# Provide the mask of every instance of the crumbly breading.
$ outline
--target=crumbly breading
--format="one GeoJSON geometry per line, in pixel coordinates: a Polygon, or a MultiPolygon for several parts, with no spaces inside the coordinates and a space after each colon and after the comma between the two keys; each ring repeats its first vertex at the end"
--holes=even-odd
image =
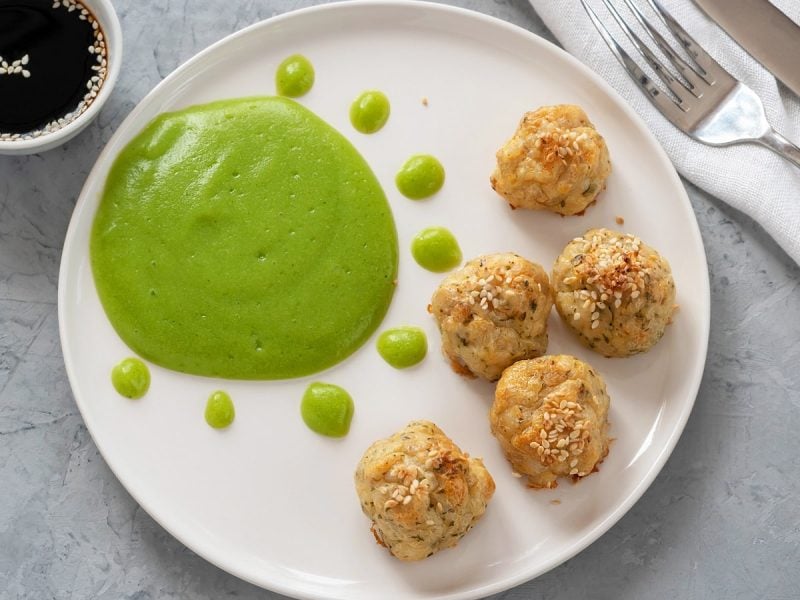
{"type": "Polygon", "coordinates": [[[386,547],[397,558],[410,561],[423,559],[443,549],[455,546],[483,515],[495,489],[494,481],[480,459],[469,457],[434,424],[428,421],[414,421],[390,437],[376,442],[369,447],[358,464],[355,475],[355,486],[363,511],[373,522],[372,531],[378,543],[386,547]]]}
{"type": "Polygon", "coordinates": [[[515,473],[526,476],[531,487],[540,488],[555,488],[559,477],[569,476],[579,479],[595,471],[608,452],[608,415],[610,400],[603,380],[589,365],[572,356],[556,355],[518,362],[506,369],[497,385],[494,402],[490,411],[490,425],[515,473]]]}
{"type": "Polygon", "coordinates": [[[611,168],[608,149],[604,140],[581,108],[574,105],[543,106],[525,114],[511,139],[496,152],[497,165],[490,179],[492,187],[514,208],[545,209],[567,216],[582,213],[605,187],[611,168]]]}
{"type": "Polygon", "coordinates": [[[547,321],[552,305],[552,292],[548,276],[542,267],[513,253],[503,253],[482,256],[470,261],[461,269],[449,275],[436,290],[433,296],[430,309],[438,324],[441,335],[443,352],[458,373],[479,376],[491,381],[497,380],[504,369],[518,360],[540,356],[546,352],[548,342],[547,321]]]}
{"type": "Polygon", "coordinates": [[[671,322],[675,304],[675,286],[669,264],[659,253],[635,236],[606,229],[591,229],[582,236],[571,241],[556,260],[553,269],[553,281],[556,308],[562,318],[587,346],[607,357],[623,357],[646,351],[662,338],[667,325],[671,322]]]}

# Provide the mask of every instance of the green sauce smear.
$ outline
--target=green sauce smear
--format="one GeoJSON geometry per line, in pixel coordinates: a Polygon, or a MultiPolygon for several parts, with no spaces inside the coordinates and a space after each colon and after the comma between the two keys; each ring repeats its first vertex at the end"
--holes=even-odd
{"type": "Polygon", "coordinates": [[[229,395],[223,391],[216,391],[210,395],[207,402],[204,415],[206,421],[211,428],[219,429],[228,427],[233,421],[235,417],[235,410],[234,405],[229,395]]]}
{"type": "Polygon", "coordinates": [[[112,384],[118,393],[127,398],[134,399],[138,399],[144,396],[149,389],[150,383],[150,375],[148,367],[139,359],[130,357],[123,360],[113,367],[111,375],[112,384]]]}
{"type": "Polygon", "coordinates": [[[235,379],[283,379],[311,374],[336,364],[360,347],[380,324],[392,300],[397,272],[397,235],[389,204],[368,164],[342,135],[306,108],[287,98],[265,97],[221,101],[159,116],[122,150],[111,169],[93,226],[90,244],[92,269],[99,296],[110,322],[125,343],[144,359],[179,372],[235,379]]]}
{"type": "Polygon", "coordinates": [[[398,369],[408,368],[419,363],[425,358],[427,351],[427,341],[424,331],[417,327],[405,326],[386,330],[380,334],[376,343],[378,352],[388,364],[398,369]]]}
{"type": "Polygon", "coordinates": [[[288,57],[281,62],[277,69],[275,77],[276,90],[279,95],[291,97],[293,98],[302,96],[309,92],[313,86],[315,79],[315,74],[313,66],[307,58],[299,54],[295,54],[288,57]]]}
{"type": "Polygon", "coordinates": [[[379,91],[372,90],[363,92],[352,104],[350,108],[350,119],[353,126],[356,130],[362,133],[367,134],[375,133],[383,127],[389,118],[390,112],[390,104],[386,95],[379,91]]]}
{"type": "Polygon", "coordinates": [[[410,157],[396,175],[396,184],[399,191],[409,199],[418,200],[432,196],[442,188],[445,178],[445,170],[439,161],[433,156],[421,154],[410,157]]]}
{"type": "Polygon", "coordinates": [[[316,382],[309,385],[303,396],[301,404],[301,415],[306,425],[314,432],[331,437],[343,437],[348,433],[354,410],[354,405],[351,396],[342,388],[333,384],[316,382]]]}
{"type": "Polygon", "coordinates": [[[443,227],[430,227],[421,231],[412,239],[411,248],[412,255],[417,263],[424,268],[430,271],[439,273],[448,271],[459,265],[462,259],[462,252],[454,235],[447,229],[443,227]]]}

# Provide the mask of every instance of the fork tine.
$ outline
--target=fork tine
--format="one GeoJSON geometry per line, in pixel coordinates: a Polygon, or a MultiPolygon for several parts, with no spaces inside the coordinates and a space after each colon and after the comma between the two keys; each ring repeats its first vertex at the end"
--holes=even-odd
{"type": "Polygon", "coordinates": [[[690,96],[700,96],[695,91],[696,87],[690,83],[688,86],[674,77],[667,68],[623,19],[610,0],[602,0],[606,7],[622,30],[624,31],[633,44],[664,83],[672,92],[677,99],[677,103],[683,110],[687,101],[687,91],[690,96]]]}
{"type": "MultiPolygon", "coordinates": [[[[678,54],[674,50],[670,44],[652,24],[648,21],[637,7],[631,0],[623,0],[627,6],[637,20],[647,31],[650,36],[688,84],[689,88],[695,96],[700,97],[702,93],[702,88],[706,83],[710,85],[714,83],[713,79],[708,76],[706,70],[699,64],[697,69],[688,63],[678,54]]],[[[662,20],[674,35],[676,35],[664,18],[652,2],[648,0],[657,12],[662,20]]],[[[679,26],[670,15],[672,22],[679,26]]],[[[680,42],[683,46],[683,41],[679,38],[680,42]]]]}
{"type": "Polygon", "coordinates": [[[684,111],[673,99],[664,94],[630,56],[623,47],[619,45],[589,5],[586,0],[580,0],[589,17],[609,48],[640,89],[644,92],[646,96],[660,111],[664,116],[679,128],[687,127],[684,111]]]}
{"type": "Polygon", "coordinates": [[[716,80],[733,80],[732,76],[698,44],[694,38],[682,27],[658,0],[647,0],[650,5],[666,26],[685,49],[697,65],[705,74],[704,79],[710,84],[714,84],[716,80]]]}

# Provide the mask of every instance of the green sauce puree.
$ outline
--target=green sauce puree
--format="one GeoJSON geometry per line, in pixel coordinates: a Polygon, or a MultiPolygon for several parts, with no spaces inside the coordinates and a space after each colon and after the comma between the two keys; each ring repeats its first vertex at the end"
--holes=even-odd
{"type": "Polygon", "coordinates": [[[462,253],[457,241],[453,235],[448,229],[441,227],[429,227],[418,233],[412,240],[411,249],[412,255],[417,263],[427,270],[439,273],[450,270],[458,266],[462,259],[462,253]]]}
{"type": "Polygon", "coordinates": [[[140,356],[166,368],[199,375],[244,379],[280,379],[307,375],[336,364],[360,347],[382,321],[393,295],[397,269],[397,237],[391,211],[381,187],[365,161],[343,136],[308,110],[288,98],[264,97],[221,101],[158,116],[118,156],[108,177],[91,235],[91,260],[96,287],[108,318],[122,339],[140,356]]]}
{"type": "Polygon", "coordinates": [[[118,393],[123,396],[132,399],[137,399],[143,397],[148,391],[150,384],[150,375],[148,367],[140,360],[136,358],[128,358],[123,360],[113,367],[111,375],[112,384],[118,393]]]}
{"type": "Polygon", "coordinates": [[[204,416],[207,423],[213,428],[219,429],[227,427],[232,423],[235,417],[235,409],[232,401],[229,395],[223,391],[217,391],[212,393],[207,402],[204,416]]]}
{"type": "Polygon", "coordinates": [[[388,120],[390,113],[390,104],[386,95],[379,91],[372,90],[364,92],[353,102],[350,108],[350,119],[354,128],[360,132],[366,134],[370,134],[376,132],[382,128],[388,120]]]}
{"type": "Polygon", "coordinates": [[[424,331],[417,327],[405,326],[386,330],[381,333],[377,341],[377,350],[387,363],[398,369],[406,368],[417,364],[423,360],[427,352],[427,341],[424,331]]]}
{"type": "Polygon", "coordinates": [[[396,175],[396,184],[399,191],[409,199],[417,200],[426,198],[431,196],[440,190],[444,183],[445,173],[443,166],[435,157],[428,155],[415,155],[408,159],[396,175]]]}
{"type": "Polygon", "coordinates": [[[295,54],[284,59],[278,67],[276,73],[275,78],[276,90],[279,95],[291,97],[299,97],[308,93],[314,84],[315,76],[314,68],[307,58],[299,54],[295,54]]]}
{"type": "Polygon", "coordinates": [[[354,410],[354,405],[351,396],[341,387],[331,384],[316,382],[309,385],[303,396],[301,404],[301,415],[306,425],[314,432],[331,437],[343,437],[348,433],[354,410]]]}

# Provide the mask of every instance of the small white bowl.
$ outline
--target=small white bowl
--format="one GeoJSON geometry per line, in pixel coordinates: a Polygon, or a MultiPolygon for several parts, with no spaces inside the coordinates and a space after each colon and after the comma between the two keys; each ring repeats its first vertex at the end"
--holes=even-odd
{"type": "Polygon", "coordinates": [[[106,78],[95,99],[81,115],[64,126],[50,133],[44,133],[35,138],[0,141],[0,154],[13,155],[34,154],[55,148],[78,134],[95,118],[110,95],[116,82],[121,67],[122,51],[122,34],[120,24],[113,6],[109,0],[79,0],[91,12],[100,25],[106,42],[108,70],[106,78]]]}

